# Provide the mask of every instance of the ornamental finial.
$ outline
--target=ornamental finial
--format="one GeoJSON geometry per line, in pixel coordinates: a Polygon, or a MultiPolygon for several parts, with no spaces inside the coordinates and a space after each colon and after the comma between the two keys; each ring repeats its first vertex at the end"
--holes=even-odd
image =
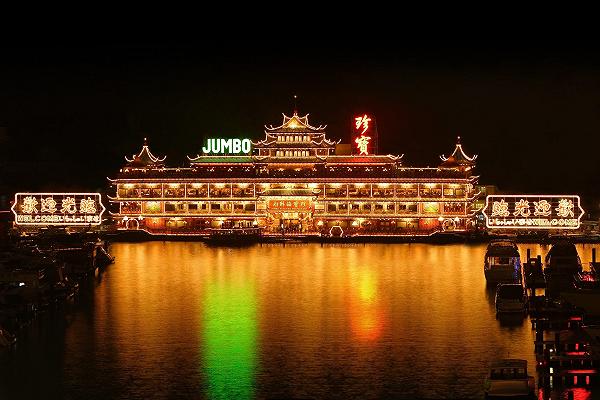
{"type": "Polygon", "coordinates": [[[297,95],[294,95],[294,107],[293,114],[296,115],[297,115],[297,95]]]}

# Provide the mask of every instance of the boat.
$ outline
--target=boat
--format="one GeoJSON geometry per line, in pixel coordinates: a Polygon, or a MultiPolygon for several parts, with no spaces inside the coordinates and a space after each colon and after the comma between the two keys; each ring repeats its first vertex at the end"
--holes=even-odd
{"type": "Polygon", "coordinates": [[[261,228],[257,227],[234,227],[228,228],[211,229],[209,232],[209,236],[204,241],[209,245],[219,245],[232,246],[247,245],[257,243],[261,237],[261,228]]]}
{"type": "Polygon", "coordinates": [[[585,311],[585,315],[589,317],[600,317],[600,278],[597,273],[595,268],[589,271],[581,271],[574,275],[573,286],[560,291],[560,297],[566,302],[573,306],[581,309],[585,311]]]}
{"type": "Polygon", "coordinates": [[[485,381],[485,394],[486,398],[523,398],[534,397],[535,393],[535,378],[527,374],[527,361],[520,359],[501,359],[491,363],[489,374],[485,381]]]}
{"type": "Polygon", "coordinates": [[[554,244],[546,256],[545,261],[544,275],[546,276],[547,288],[547,293],[555,294],[565,289],[571,289],[573,285],[576,275],[583,271],[581,260],[573,243],[569,241],[559,241],[554,244]]]}
{"type": "Polygon", "coordinates": [[[521,276],[521,265],[519,252],[517,246],[513,241],[507,240],[494,240],[488,244],[484,259],[484,274],[488,283],[520,283],[522,279],[521,276]]]}
{"type": "Polygon", "coordinates": [[[543,271],[543,267],[541,261],[541,257],[538,256],[537,258],[529,258],[527,262],[523,266],[523,272],[525,287],[529,289],[545,288],[546,286],[545,276],[543,271]]]}
{"type": "Polygon", "coordinates": [[[499,284],[496,290],[495,303],[496,313],[525,313],[527,306],[527,296],[523,287],[521,284],[499,284]]]}

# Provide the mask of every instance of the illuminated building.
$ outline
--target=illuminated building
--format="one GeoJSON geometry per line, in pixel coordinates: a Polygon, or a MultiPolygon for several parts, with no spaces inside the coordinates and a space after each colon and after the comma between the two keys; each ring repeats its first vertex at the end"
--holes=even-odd
{"type": "MultiPolygon", "coordinates": [[[[265,139],[255,142],[245,139],[208,139],[202,147],[202,154],[189,158],[189,166],[180,168],[166,167],[164,158],[154,156],[145,142],[140,152],[133,156],[110,183],[115,189],[115,196],[110,198],[114,208],[112,214],[121,229],[141,229],[158,234],[206,234],[209,228],[240,226],[244,227],[259,226],[267,233],[317,233],[426,235],[443,230],[465,231],[472,229],[474,210],[473,203],[480,194],[475,188],[478,178],[474,173],[476,156],[470,157],[465,154],[459,139],[453,153],[447,157],[441,156],[442,161],[437,168],[416,168],[403,165],[402,156],[372,154],[364,141],[352,141],[354,155],[335,154],[342,145],[326,137],[325,126],[311,126],[307,115],[302,118],[295,111],[291,117],[284,116],[281,126],[265,126],[265,139]]],[[[359,136],[370,137],[363,124],[359,136]]]]}

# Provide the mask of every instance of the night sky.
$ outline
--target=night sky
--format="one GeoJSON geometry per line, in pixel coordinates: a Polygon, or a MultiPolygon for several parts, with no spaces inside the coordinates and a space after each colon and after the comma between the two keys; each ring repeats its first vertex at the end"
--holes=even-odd
{"type": "Polygon", "coordinates": [[[206,136],[263,138],[263,124],[281,124],[281,112],[292,113],[294,93],[298,95],[299,113],[309,113],[312,125],[327,124],[329,137],[349,141],[351,119],[356,113],[371,112],[377,117],[381,153],[403,154],[407,166],[438,166],[439,154],[452,152],[457,134],[461,136],[467,154],[479,153],[478,168],[481,184],[494,184],[509,192],[570,192],[590,197],[600,195],[598,176],[600,169],[600,52],[596,43],[542,42],[349,42],[306,42],[289,40],[278,42],[237,42],[182,44],[98,44],[85,47],[4,47],[0,67],[0,189],[6,193],[29,190],[105,190],[107,176],[113,176],[124,163],[123,156],[138,152],[146,135],[156,156],[166,154],[168,166],[185,166],[186,155],[196,155],[206,136]]]}

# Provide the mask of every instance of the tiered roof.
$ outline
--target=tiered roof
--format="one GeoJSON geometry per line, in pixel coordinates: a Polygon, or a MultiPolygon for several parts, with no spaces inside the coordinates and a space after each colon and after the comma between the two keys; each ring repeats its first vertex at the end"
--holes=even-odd
{"type": "Polygon", "coordinates": [[[440,158],[443,162],[440,164],[440,168],[460,168],[475,167],[475,161],[479,155],[474,155],[470,157],[465,153],[462,147],[461,140],[460,136],[458,136],[456,146],[452,154],[448,158],[441,154],[440,158]]]}
{"type": "Polygon", "coordinates": [[[126,167],[134,168],[163,167],[166,156],[161,158],[154,156],[150,150],[148,145],[147,138],[144,138],[144,143],[142,149],[137,155],[133,154],[132,159],[130,159],[125,156],[127,163],[126,167]]]}
{"type": "Polygon", "coordinates": [[[320,125],[316,127],[311,125],[308,120],[309,113],[302,117],[299,116],[297,110],[294,110],[293,115],[289,117],[283,113],[283,121],[281,125],[276,127],[272,125],[265,125],[265,139],[255,143],[253,141],[253,146],[266,147],[309,147],[313,148],[316,147],[329,148],[340,142],[329,140],[325,138],[325,129],[328,125],[320,125]],[[281,134],[289,134],[310,135],[310,142],[289,142],[277,141],[277,137],[281,134]]]}
{"type": "Polygon", "coordinates": [[[308,121],[308,113],[303,117],[298,116],[297,111],[295,109],[291,118],[282,113],[283,117],[283,122],[281,126],[275,127],[271,125],[267,126],[265,125],[266,132],[283,133],[323,133],[327,125],[320,125],[317,127],[311,126],[308,121]]]}

